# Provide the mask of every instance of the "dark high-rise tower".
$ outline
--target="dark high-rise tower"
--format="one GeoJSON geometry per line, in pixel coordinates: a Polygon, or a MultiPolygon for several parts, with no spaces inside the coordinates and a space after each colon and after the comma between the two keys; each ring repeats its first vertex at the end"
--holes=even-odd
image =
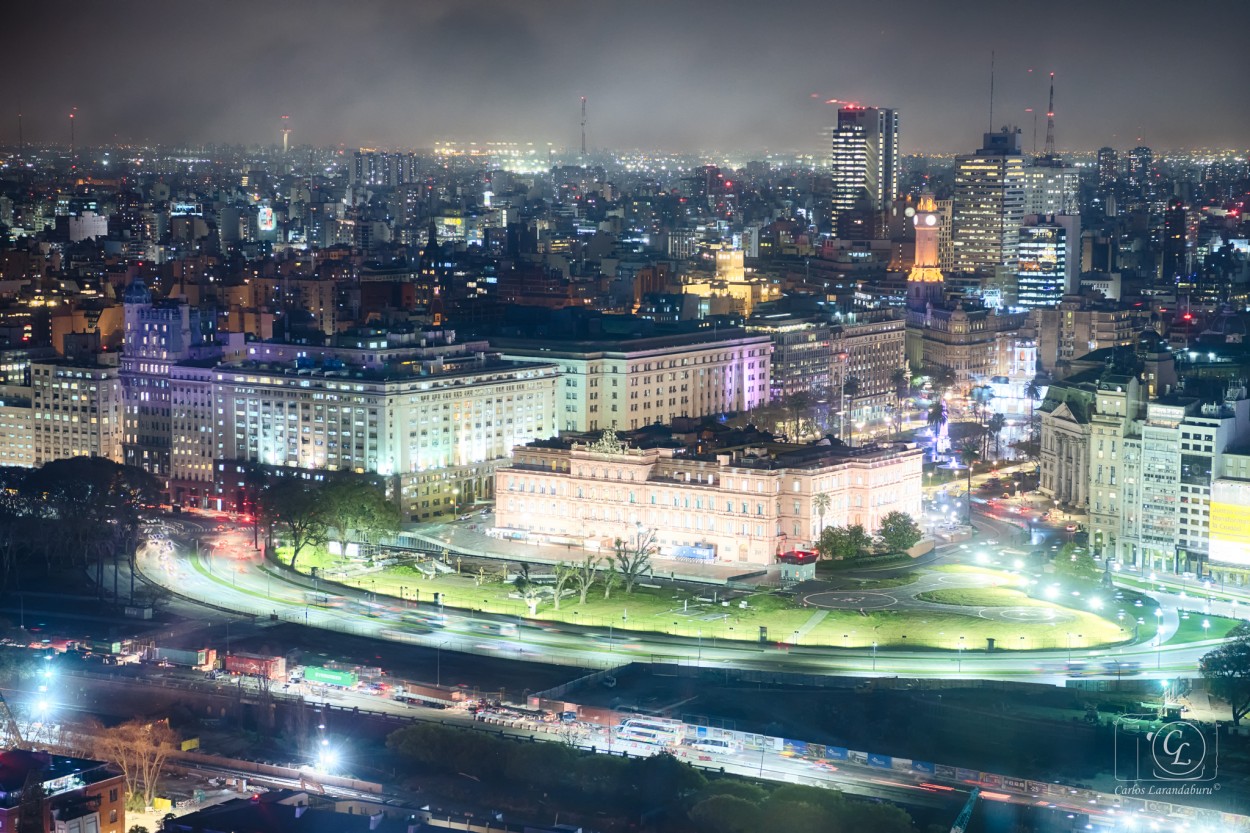
{"type": "Polygon", "coordinates": [[[1192,271],[1189,243],[1189,213],[1183,200],[1175,197],[1168,202],[1164,215],[1164,226],[1160,278],[1161,284],[1166,287],[1175,287],[1178,282],[1188,278],[1192,271]]]}
{"type": "Polygon", "coordinates": [[[1139,146],[1132,149],[1129,154],[1128,175],[1130,185],[1137,188],[1144,188],[1149,181],[1153,164],[1153,153],[1149,147],[1139,146]]]}
{"type": "Polygon", "coordinates": [[[1106,191],[1113,187],[1118,177],[1118,156],[1116,150],[1110,147],[1103,147],[1098,150],[1097,161],[1098,183],[1100,190],[1106,191]]]}
{"type": "Polygon", "coordinates": [[[896,110],[891,109],[848,105],[838,110],[838,124],[832,135],[831,173],[833,182],[832,206],[835,228],[840,214],[854,211],[864,198],[873,211],[883,214],[889,210],[898,191],[898,160],[899,118],[896,110]]]}

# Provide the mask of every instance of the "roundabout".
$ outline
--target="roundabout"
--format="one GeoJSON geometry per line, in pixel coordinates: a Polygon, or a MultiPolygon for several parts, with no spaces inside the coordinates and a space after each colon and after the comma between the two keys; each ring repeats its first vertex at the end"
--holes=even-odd
{"type": "Polygon", "coordinates": [[[1093,611],[1023,594],[1025,577],[1013,571],[971,565],[955,550],[902,575],[845,575],[793,595],[762,588],[728,599],[697,587],[645,587],[634,594],[594,592],[586,602],[566,597],[563,608],[553,608],[549,598],[533,616],[510,584],[484,581],[476,572],[426,577],[409,570],[380,570],[354,577],[309,576],[249,553],[251,530],[183,518],[167,523],[168,543],[142,551],[138,565],[147,579],[179,595],[243,614],[448,650],[587,667],[612,667],[630,661],[676,661],[715,666],[839,674],[872,671],[893,676],[1016,678],[1041,673],[1062,676],[1068,659],[1109,657],[1151,665],[1158,674],[1192,673],[1198,659],[1219,641],[1202,639],[1204,631],[1177,633],[1177,600],[1165,600],[1158,622],[1163,644],[1156,638],[1150,604],[1115,621],[1113,600],[1100,593],[1107,608],[1100,617],[1093,611]],[[428,601],[441,591],[446,606],[428,601]]]}

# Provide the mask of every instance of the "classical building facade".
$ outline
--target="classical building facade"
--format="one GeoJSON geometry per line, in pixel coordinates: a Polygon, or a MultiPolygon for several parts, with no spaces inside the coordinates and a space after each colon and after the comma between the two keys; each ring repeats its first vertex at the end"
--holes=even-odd
{"type": "MultiPolygon", "coordinates": [[[[295,361],[278,359],[292,351],[293,345],[265,345],[275,356],[222,364],[212,370],[213,407],[217,413],[215,458],[223,479],[216,496],[229,502],[237,489],[234,463],[251,462],[300,470],[354,471],[392,477],[403,517],[414,521],[431,518],[492,495],[494,469],[517,445],[556,433],[557,370],[552,364],[509,362],[487,352],[485,343],[423,355],[420,348],[389,350],[385,334],[364,350],[362,364],[348,364],[346,355],[329,350],[320,357],[305,349],[295,361]]],[[[203,445],[192,412],[202,406],[202,379],[184,373],[178,384],[187,414],[173,447],[187,450],[193,462],[203,445]]]]}
{"type": "Polygon", "coordinates": [[[1040,438],[1040,467],[1039,490],[1057,502],[1074,509],[1084,509],[1087,504],[1090,422],[1094,399],[1094,384],[1082,378],[1067,384],[1051,385],[1039,409],[1041,427],[1040,438]]]}
{"type": "Polygon", "coordinates": [[[844,378],[854,378],[858,384],[858,393],[847,397],[846,407],[850,420],[867,420],[882,416],[888,408],[898,406],[898,387],[895,377],[897,372],[906,370],[906,321],[891,310],[850,316],[835,329],[833,341],[834,352],[844,357],[844,378]]]}
{"type": "Polygon", "coordinates": [[[925,194],[919,199],[913,219],[916,236],[915,263],[908,276],[906,306],[905,357],[913,372],[942,367],[952,371],[957,387],[966,390],[975,385],[988,383],[992,377],[1008,375],[1010,367],[1001,360],[1011,355],[1017,343],[1028,338],[1021,332],[1027,321],[1025,313],[1000,314],[973,301],[948,296],[944,275],[939,267],[941,215],[931,195],[925,194]]]}
{"type": "Polygon", "coordinates": [[[496,523],[504,534],[610,552],[616,540],[653,535],[661,557],[761,565],[772,563],[780,552],[811,545],[824,526],[860,524],[872,533],[887,513],[896,510],[920,517],[922,450],[912,445],[869,446],[855,449],[774,444],[722,449],[702,455],[684,448],[632,448],[609,430],[597,441],[580,442],[570,438],[535,442],[514,450],[511,465],[496,471],[496,523]],[[823,517],[813,504],[814,496],[824,493],[831,499],[823,517]]]}
{"type": "Polygon", "coordinates": [[[700,417],[749,410],[770,400],[772,342],[769,336],[732,329],[676,335],[597,342],[521,339],[492,339],[491,344],[506,360],[557,365],[562,375],[558,397],[557,429],[563,431],[630,430],[683,417],[700,417]]]}

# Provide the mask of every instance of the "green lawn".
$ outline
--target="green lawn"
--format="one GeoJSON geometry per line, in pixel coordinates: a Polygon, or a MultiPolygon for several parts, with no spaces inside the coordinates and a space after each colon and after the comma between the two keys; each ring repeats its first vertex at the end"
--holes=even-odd
{"type": "MultiPolygon", "coordinates": [[[[825,611],[799,607],[789,598],[763,591],[746,597],[748,607],[740,609],[737,599],[729,605],[698,600],[694,595],[670,588],[639,588],[628,596],[618,586],[605,601],[601,585],[593,587],[584,606],[574,597],[566,597],[557,611],[548,599],[538,607],[537,619],[601,627],[673,633],[679,635],[758,642],[761,627],[767,628],[767,641],[868,649],[875,640],[880,647],[984,650],[987,637],[995,638],[1000,649],[1039,649],[1067,647],[1067,632],[1084,634],[1072,644],[1078,648],[1125,641],[1131,635],[1097,616],[1074,611],[1078,623],[1004,622],[952,611],[825,611]]],[[[474,576],[450,574],[428,579],[409,567],[399,567],[343,582],[375,592],[432,602],[434,592],[440,592],[445,606],[524,616],[529,615],[524,601],[510,597],[515,589],[493,577],[480,584],[474,576]]],[[[908,577],[875,580],[893,586],[912,581],[908,577]]],[[[703,598],[710,598],[715,588],[702,589],[703,598]]]]}
{"type": "Polygon", "coordinates": [[[978,607],[995,607],[1034,606],[1038,603],[1020,590],[996,587],[986,587],[982,588],[956,588],[927,591],[915,595],[919,600],[945,604],[978,607]]]}
{"type": "Polygon", "coordinates": [[[1181,617],[1177,632],[1166,644],[1178,644],[1209,639],[1223,638],[1237,625],[1242,624],[1242,620],[1212,615],[1205,615],[1198,613],[1190,613],[1188,620],[1181,617]],[[1209,628],[1202,627],[1204,621],[1209,623],[1209,628]]]}
{"type": "Polygon", "coordinates": [[[1060,622],[1006,622],[953,612],[907,611],[901,613],[879,612],[860,615],[856,612],[833,612],[810,633],[812,643],[851,647],[870,647],[875,639],[882,648],[894,647],[919,648],[983,650],[987,647],[987,638],[994,638],[997,650],[1028,650],[1067,648],[1069,633],[1073,633],[1072,647],[1085,648],[1128,641],[1132,634],[1093,614],[1073,611],[1075,618],[1060,622]]]}

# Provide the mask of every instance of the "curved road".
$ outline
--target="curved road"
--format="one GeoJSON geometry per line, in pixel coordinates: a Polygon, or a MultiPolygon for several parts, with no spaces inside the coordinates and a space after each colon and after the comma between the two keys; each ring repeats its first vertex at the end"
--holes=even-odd
{"type": "MultiPolygon", "coordinates": [[[[329,592],[315,578],[296,577],[258,560],[250,546],[250,532],[198,517],[183,516],[161,524],[168,543],[141,548],[137,564],[147,578],[180,595],[235,612],[442,649],[592,668],[614,667],[633,661],[664,661],[718,667],[806,673],[849,673],[883,676],[959,678],[1029,678],[1051,681],[1065,677],[1068,659],[1135,663],[1143,675],[1163,677],[1195,673],[1198,659],[1220,640],[1159,646],[1140,644],[1114,648],[992,653],[853,649],[789,646],[609,630],[558,623],[529,622],[511,617],[446,610],[440,621],[432,607],[334,586],[329,592]]],[[[1012,526],[999,519],[982,516],[977,524],[1006,544],[1012,526]]],[[[1174,630],[1175,608],[1184,598],[1156,593],[1163,607],[1172,609],[1163,631],[1174,630]]],[[[1211,612],[1223,605],[1235,615],[1236,607],[1216,602],[1211,612]]]]}

